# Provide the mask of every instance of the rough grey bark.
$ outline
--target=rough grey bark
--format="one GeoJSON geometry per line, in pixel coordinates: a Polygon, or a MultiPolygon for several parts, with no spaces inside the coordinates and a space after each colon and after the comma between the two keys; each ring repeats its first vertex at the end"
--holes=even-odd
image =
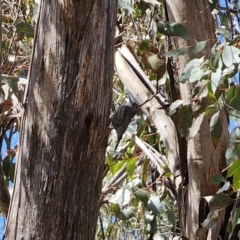
{"type": "MultiPolygon", "coordinates": [[[[215,148],[212,142],[209,125],[209,119],[205,117],[200,130],[196,137],[187,141],[187,156],[188,184],[182,191],[183,197],[182,208],[180,217],[181,221],[181,228],[182,234],[186,235],[189,239],[197,239],[196,235],[196,231],[200,226],[206,216],[200,217],[199,213],[204,211],[200,205],[201,197],[213,195],[219,187],[212,185],[211,180],[212,176],[220,173],[225,163],[225,152],[228,142],[228,123],[226,115],[223,110],[221,113],[221,118],[223,130],[221,138],[217,148],[215,148]]],[[[207,53],[209,53],[214,43],[214,23],[207,0],[194,0],[180,0],[178,1],[171,0],[166,1],[169,21],[181,23],[187,28],[190,40],[189,42],[180,38],[173,38],[174,45],[177,49],[187,46],[195,47],[194,38],[198,41],[209,40],[205,49],[207,53]]],[[[181,96],[184,101],[184,104],[191,104],[192,100],[191,87],[189,83],[181,84],[180,85],[181,96]]],[[[200,55],[192,55],[190,52],[178,58],[179,76],[181,75],[187,63],[192,59],[200,55]]],[[[220,220],[218,225],[213,231],[208,233],[208,239],[217,239],[221,224],[220,220]]]]}
{"type": "Polygon", "coordinates": [[[94,239],[99,206],[99,198],[104,167],[105,149],[107,145],[110,107],[111,103],[112,87],[114,32],[115,28],[117,0],[70,0],[56,1],[44,0],[41,4],[35,38],[35,42],[30,73],[25,116],[21,136],[19,157],[16,175],[14,193],[10,208],[6,230],[6,239],[12,240],[17,239],[63,239],[94,239]]]}

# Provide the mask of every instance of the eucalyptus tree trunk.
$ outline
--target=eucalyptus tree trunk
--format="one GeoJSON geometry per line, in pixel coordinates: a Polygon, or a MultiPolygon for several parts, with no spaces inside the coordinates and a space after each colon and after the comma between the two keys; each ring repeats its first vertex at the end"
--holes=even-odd
{"type": "MultiPolygon", "coordinates": [[[[181,222],[181,228],[182,234],[187,236],[190,239],[197,239],[196,233],[197,229],[201,228],[201,224],[206,217],[204,204],[200,203],[201,199],[206,196],[210,196],[216,193],[219,187],[212,185],[211,181],[212,175],[219,174],[225,164],[225,153],[228,143],[228,123],[226,115],[223,110],[220,117],[222,124],[222,135],[217,147],[213,145],[210,132],[209,118],[205,117],[201,126],[199,133],[192,139],[186,141],[186,159],[181,158],[181,161],[186,161],[186,164],[181,164],[187,168],[184,172],[188,172],[188,183],[182,190],[182,203],[180,216],[181,222]]],[[[174,44],[176,49],[188,46],[195,47],[194,39],[201,41],[208,40],[205,50],[209,54],[213,45],[215,42],[214,27],[214,23],[208,3],[208,0],[193,1],[191,0],[181,0],[177,1],[171,0],[166,1],[168,20],[171,22],[177,22],[183,24],[187,29],[190,41],[185,40],[181,38],[172,38],[174,44]]],[[[192,104],[192,89],[190,83],[188,82],[183,84],[180,83],[180,93],[185,105],[192,104]]],[[[192,55],[190,50],[187,54],[179,57],[178,62],[178,75],[181,75],[187,63],[192,59],[201,56],[199,55],[192,55]]],[[[208,239],[217,240],[221,225],[221,219],[218,224],[213,230],[208,232],[208,239]]]]}
{"type": "Polygon", "coordinates": [[[112,92],[113,53],[117,0],[71,0],[57,1],[43,0],[40,7],[30,72],[28,91],[26,95],[26,106],[21,135],[19,157],[16,173],[14,192],[9,212],[6,230],[6,239],[12,240],[17,239],[63,239],[94,239],[99,207],[99,198],[104,167],[105,151],[107,145],[110,109],[112,92]]]}

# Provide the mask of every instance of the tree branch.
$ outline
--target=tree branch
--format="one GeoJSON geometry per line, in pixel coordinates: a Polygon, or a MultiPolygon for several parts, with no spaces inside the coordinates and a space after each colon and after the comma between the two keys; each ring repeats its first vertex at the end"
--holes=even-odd
{"type": "Polygon", "coordinates": [[[180,167],[180,161],[178,143],[177,133],[174,124],[171,119],[162,108],[167,101],[159,94],[155,97],[151,99],[152,96],[156,91],[155,87],[151,83],[149,79],[141,69],[133,56],[126,46],[123,45],[115,54],[115,67],[118,74],[123,83],[135,100],[139,106],[144,102],[147,102],[141,106],[141,109],[154,124],[156,127],[162,139],[167,150],[168,156],[167,158],[169,167],[174,176],[180,175],[179,165],[180,167]],[[146,100],[150,99],[149,101],[146,100]]]}

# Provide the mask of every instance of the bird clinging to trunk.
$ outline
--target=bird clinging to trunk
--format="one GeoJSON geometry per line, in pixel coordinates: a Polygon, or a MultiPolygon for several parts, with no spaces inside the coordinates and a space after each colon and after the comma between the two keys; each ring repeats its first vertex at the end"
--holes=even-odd
{"type": "Polygon", "coordinates": [[[131,120],[135,115],[137,112],[137,105],[130,94],[128,92],[127,94],[129,102],[125,103],[124,103],[118,107],[116,111],[112,114],[111,119],[112,124],[117,133],[117,143],[115,147],[115,151],[116,150],[121,139],[131,121],[131,120]]]}

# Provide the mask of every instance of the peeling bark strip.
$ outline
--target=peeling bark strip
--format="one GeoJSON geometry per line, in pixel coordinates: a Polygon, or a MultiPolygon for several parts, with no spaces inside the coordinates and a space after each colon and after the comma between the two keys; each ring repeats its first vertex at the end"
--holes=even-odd
{"type": "Polygon", "coordinates": [[[17,239],[63,239],[94,239],[97,219],[99,195],[100,194],[105,151],[108,135],[109,116],[111,101],[112,89],[114,30],[116,19],[117,0],[109,0],[72,0],[54,1],[44,0],[41,4],[39,19],[31,66],[27,99],[27,105],[21,138],[18,164],[15,182],[15,187],[6,230],[6,239],[12,240],[17,239]]]}

